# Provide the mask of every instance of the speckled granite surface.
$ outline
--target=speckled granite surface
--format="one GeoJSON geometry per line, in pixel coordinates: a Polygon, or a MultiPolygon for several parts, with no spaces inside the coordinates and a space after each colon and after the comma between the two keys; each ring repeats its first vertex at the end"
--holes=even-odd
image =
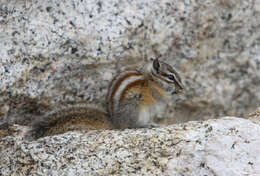
{"type": "MultiPolygon", "coordinates": [[[[194,176],[203,175],[211,176],[222,175],[234,175],[238,176],[247,175],[260,175],[260,139],[259,135],[260,131],[260,123],[254,123],[249,120],[232,117],[226,117],[220,119],[201,122],[191,122],[184,124],[175,125],[164,128],[145,129],[116,131],[90,131],[85,133],[75,132],[71,132],[61,135],[51,137],[47,137],[34,141],[30,142],[23,140],[22,135],[9,136],[4,138],[0,138],[0,154],[1,158],[0,167],[0,175],[76,175],[156,175],[160,176],[165,175],[179,176],[184,175],[194,176]]],[[[21,130],[25,128],[17,126],[16,128],[21,130]]]]}
{"type": "MultiPolygon", "coordinates": [[[[0,5],[0,126],[4,122],[26,125],[32,120],[56,108],[56,104],[87,101],[96,103],[104,106],[108,83],[116,72],[128,66],[140,66],[147,58],[158,57],[174,66],[181,73],[186,90],[182,96],[175,99],[175,122],[200,119],[217,118],[223,115],[245,116],[260,105],[260,2],[256,0],[239,1],[229,0],[169,0],[159,1],[155,0],[129,1],[109,0],[105,1],[87,0],[62,1],[58,0],[41,1],[1,0],[0,5]]],[[[234,175],[260,175],[259,140],[259,116],[252,121],[230,117],[202,122],[191,122],[164,128],[114,131],[91,131],[86,133],[72,132],[31,142],[23,140],[22,135],[0,137],[0,175],[85,175],[89,172],[93,175],[129,175],[234,175]]],[[[17,125],[4,130],[11,134],[18,129],[22,130],[28,128],[17,125]]]]}
{"type": "Polygon", "coordinates": [[[159,1],[155,0],[129,1],[109,0],[105,1],[87,0],[61,1],[57,0],[41,1],[1,0],[0,5],[0,103],[0,124],[4,121],[26,125],[31,119],[52,109],[54,105],[61,102],[90,101],[104,105],[107,88],[108,84],[115,72],[123,67],[142,64],[145,58],[159,57],[174,66],[181,73],[186,90],[183,96],[177,98],[175,122],[230,115],[244,116],[259,106],[260,98],[260,41],[260,6],[257,0],[240,1],[226,0],[187,0],[183,1],[173,0],[159,1]]]}

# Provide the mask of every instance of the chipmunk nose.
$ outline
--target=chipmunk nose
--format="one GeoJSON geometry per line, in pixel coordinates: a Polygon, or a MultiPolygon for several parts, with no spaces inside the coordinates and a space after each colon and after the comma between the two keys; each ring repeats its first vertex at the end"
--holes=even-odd
{"type": "Polygon", "coordinates": [[[181,84],[177,84],[179,85],[176,85],[174,92],[171,94],[179,94],[183,93],[184,89],[184,86],[181,84]]]}
{"type": "Polygon", "coordinates": [[[174,91],[173,90],[172,94],[182,94],[183,93],[183,89],[178,89],[174,91]]]}
{"type": "Polygon", "coordinates": [[[180,89],[176,90],[177,94],[179,94],[183,93],[183,89],[180,89]]]}

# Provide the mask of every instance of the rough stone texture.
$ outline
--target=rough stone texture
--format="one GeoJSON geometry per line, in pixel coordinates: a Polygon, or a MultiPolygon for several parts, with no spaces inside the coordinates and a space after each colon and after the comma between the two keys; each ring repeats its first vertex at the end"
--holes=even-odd
{"type": "Polygon", "coordinates": [[[259,0],[197,0],[165,0],[161,1],[155,0],[130,1],[110,0],[103,1],[89,0],[54,0],[44,1],[36,0],[32,1],[20,0],[1,0],[0,7],[0,124],[5,120],[25,125],[37,116],[51,110],[58,103],[84,101],[96,102],[105,106],[105,96],[109,82],[117,70],[122,69],[126,66],[140,66],[146,58],[157,57],[170,63],[181,73],[186,89],[184,95],[176,98],[176,110],[174,122],[211,118],[226,115],[245,116],[259,105],[260,99],[260,5],[259,0]]]}
{"type": "MultiPolygon", "coordinates": [[[[200,122],[190,122],[183,124],[177,124],[163,128],[143,129],[137,129],[117,131],[108,130],[104,131],[74,132],[69,132],[65,134],[51,137],[47,137],[31,142],[23,140],[22,131],[13,136],[8,136],[0,139],[0,154],[1,158],[0,167],[0,175],[55,175],[59,176],[64,175],[149,175],[196,176],[201,175],[214,176],[219,175],[223,176],[228,175],[244,176],[246,175],[255,176],[260,174],[260,124],[245,119],[232,117],[223,117],[225,118],[211,120],[200,122]]],[[[24,127],[16,126],[17,131],[25,129],[24,127]]]]}
{"type": "Polygon", "coordinates": [[[252,121],[233,117],[229,117],[201,122],[191,122],[162,128],[114,131],[69,132],[62,135],[43,138],[36,141],[25,141],[23,136],[28,127],[20,125],[26,125],[39,116],[56,108],[56,104],[64,104],[82,101],[95,102],[104,106],[108,83],[117,71],[127,66],[138,67],[149,58],[159,57],[174,66],[181,73],[186,90],[182,96],[174,98],[176,111],[174,122],[179,122],[217,117],[221,115],[244,116],[260,105],[260,0],[182,0],[141,0],[126,1],[114,0],[99,1],[93,0],[53,0],[45,1],[1,0],[0,7],[0,175],[160,175],[260,175],[260,125],[259,110],[249,116],[252,121]],[[6,126],[1,123],[6,122],[21,124],[6,126]]]}

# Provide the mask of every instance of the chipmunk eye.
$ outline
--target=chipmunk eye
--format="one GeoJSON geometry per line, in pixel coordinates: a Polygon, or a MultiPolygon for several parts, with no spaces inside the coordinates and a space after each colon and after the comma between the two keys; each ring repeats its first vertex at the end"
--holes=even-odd
{"type": "Polygon", "coordinates": [[[175,79],[173,75],[169,74],[168,76],[167,74],[167,78],[174,81],[175,79]]]}

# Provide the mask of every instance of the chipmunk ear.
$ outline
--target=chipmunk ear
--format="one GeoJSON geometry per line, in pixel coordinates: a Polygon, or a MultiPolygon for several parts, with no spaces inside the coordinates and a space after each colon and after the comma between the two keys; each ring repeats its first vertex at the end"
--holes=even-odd
{"type": "Polygon", "coordinates": [[[160,64],[158,59],[154,59],[156,60],[153,60],[153,68],[157,71],[155,72],[159,73],[160,64]]]}

